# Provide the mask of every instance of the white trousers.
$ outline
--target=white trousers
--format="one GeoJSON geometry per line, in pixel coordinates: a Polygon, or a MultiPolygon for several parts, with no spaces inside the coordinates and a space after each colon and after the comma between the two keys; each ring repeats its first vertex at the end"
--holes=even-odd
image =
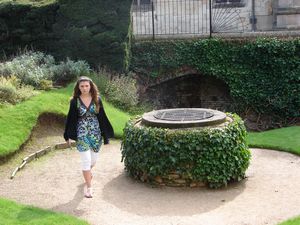
{"type": "Polygon", "coordinates": [[[81,158],[81,160],[82,170],[85,171],[91,170],[91,167],[95,165],[97,160],[98,154],[100,154],[93,151],[89,150],[88,151],[80,152],[79,151],[81,158]]]}

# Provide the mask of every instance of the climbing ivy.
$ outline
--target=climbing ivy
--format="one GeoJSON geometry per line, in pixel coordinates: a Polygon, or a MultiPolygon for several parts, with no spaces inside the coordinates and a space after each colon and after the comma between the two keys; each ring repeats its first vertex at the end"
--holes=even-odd
{"type": "Polygon", "coordinates": [[[211,187],[218,187],[226,185],[230,180],[240,180],[244,178],[245,172],[249,165],[250,153],[246,141],[246,131],[243,121],[236,115],[227,114],[234,120],[222,128],[184,129],[178,130],[139,126],[134,126],[139,118],[128,121],[124,130],[124,136],[122,144],[122,161],[124,161],[125,167],[131,176],[139,179],[143,176],[147,175],[147,181],[151,182],[157,176],[163,176],[175,171],[189,178],[193,181],[200,181],[206,183],[211,187]]]}
{"type": "Polygon", "coordinates": [[[131,69],[144,76],[148,76],[153,79],[161,78],[164,75],[178,72],[180,68],[189,67],[195,69],[201,74],[214,76],[224,81],[229,86],[231,95],[234,100],[237,113],[244,112],[250,109],[254,110],[258,115],[268,115],[272,116],[273,120],[284,126],[290,119],[300,117],[300,39],[285,40],[281,40],[274,38],[260,38],[251,41],[243,40],[245,41],[215,39],[195,40],[159,41],[149,41],[134,43],[132,47],[132,52],[131,69]]]}

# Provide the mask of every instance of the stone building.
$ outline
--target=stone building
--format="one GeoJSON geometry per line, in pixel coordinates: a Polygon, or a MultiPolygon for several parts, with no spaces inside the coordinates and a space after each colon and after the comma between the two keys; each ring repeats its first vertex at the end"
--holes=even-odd
{"type": "Polygon", "coordinates": [[[133,31],[135,35],[163,35],[190,34],[207,35],[211,31],[214,33],[231,33],[242,32],[265,31],[292,30],[300,30],[300,0],[210,0],[134,0],[132,7],[132,15],[133,31]]]}

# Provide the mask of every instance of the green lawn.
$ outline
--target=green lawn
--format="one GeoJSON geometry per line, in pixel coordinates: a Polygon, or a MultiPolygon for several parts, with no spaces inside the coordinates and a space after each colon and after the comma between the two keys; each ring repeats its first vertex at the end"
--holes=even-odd
{"type": "MultiPolygon", "coordinates": [[[[67,88],[45,92],[33,97],[30,99],[14,106],[5,106],[0,109],[0,158],[8,155],[18,150],[23,143],[29,138],[32,129],[37,123],[38,116],[44,113],[54,113],[59,115],[66,116],[68,109],[70,96],[72,95],[73,83],[67,87],[67,88]]],[[[115,108],[103,100],[103,103],[107,114],[114,128],[117,139],[122,136],[124,125],[130,117],[129,115],[115,108]]]]}
{"type": "Polygon", "coordinates": [[[63,214],[41,209],[35,207],[18,204],[12,201],[0,198],[0,225],[71,225],[69,224],[76,225],[88,225],[88,223],[84,221],[71,216],[65,215],[63,214]]]}
{"type": "Polygon", "coordinates": [[[300,126],[291,126],[293,127],[282,128],[258,133],[250,132],[248,137],[249,145],[250,147],[254,147],[271,149],[285,151],[293,153],[300,155],[300,126]]]}
{"type": "Polygon", "coordinates": [[[293,218],[283,222],[277,225],[300,225],[300,216],[293,218]]]}

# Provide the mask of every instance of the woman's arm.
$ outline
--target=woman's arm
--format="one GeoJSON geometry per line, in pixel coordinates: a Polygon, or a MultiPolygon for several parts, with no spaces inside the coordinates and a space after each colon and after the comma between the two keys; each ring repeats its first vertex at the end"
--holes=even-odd
{"type": "Polygon", "coordinates": [[[107,116],[106,115],[102,102],[100,96],[99,99],[99,103],[100,107],[99,112],[97,115],[97,116],[99,123],[101,132],[101,136],[103,136],[104,144],[109,144],[109,138],[115,137],[114,136],[114,131],[112,126],[107,116]]]}
{"type": "Polygon", "coordinates": [[[74,139],[74,126],[76,130],[77,123],[76,119],[77,117],[76,104],[76,100],[72,99],[71,98],[70,103],[69,110],[67,116],[67,118],[65,124],[64,139],[68,142],[69,139],[74,139]]]}

